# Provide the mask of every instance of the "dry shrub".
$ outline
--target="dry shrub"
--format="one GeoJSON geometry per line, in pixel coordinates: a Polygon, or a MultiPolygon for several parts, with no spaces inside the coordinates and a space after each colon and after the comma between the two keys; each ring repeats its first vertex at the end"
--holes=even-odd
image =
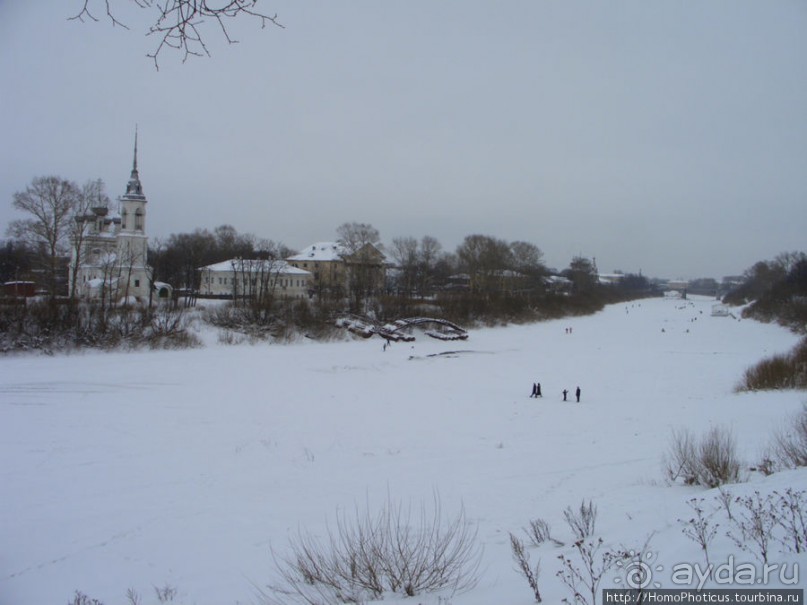
{"type": "Polygon", "coordinates": [[[295,602],[310,605],[338,603],[359,603],[380,598],[386,592],[407,596],[444,590],[463,592],[475,587],[481,550],[476,539],[476,527],[467,522],[463,508],[450,520],[443,519],[439,498],[435,496],[432,508],[421,506],[418,515],[400,504],[388,500],[382,510],[374,516],[367,512],[356,512],[354,516],[338,515],[336,525],[323,541],[301,530],[291,541],[288,555],[274,558],[282,584],[270,587],[270,594],[260,591],[265,603],[274,603],[273,594],[295,602]]]}
{"type": "Polygon", "coordinates": [[[773,356],[760,362],[756,365],[746,370],[743,379],[736,389],[738,391],[793,389],[807,389],[807,339],[803,339],[790,353],[773,356]]]}
{"type": "Polygon", "coordinates": [[[682,479],[686,485],[700,485],[712,488],[739,481],[741,465],[737,453],[736,442],[732,433],[726,429],[713,426],[699,441],[687,430],[673,432],[672,442],[666,460],[666,473],[671,481],[682,479]]]}
{"type": "Polygon", "coordinates": [[[774,435],[773,442],[769,450],[769,455],[778,467],[790,469],[807,466],[807,405],[801,411],[792,418],[788,427],[779,431],[774,435]]]}
{"type": "Polygon", "coordinates": [[[570,507],[567,507],[564,512],[564,518],[569,526],[576,540],[582,540],[593,535],[595,530],[597,509],[590,500],[587,505],[583,499],[577,512],[570,507]]]}
{"type": "Polygon", "coordinates": [[[528,527],[525,530],[531,541],[534,546],[539,546],[545,542],[550,542],[557,546],[563,546],[564,544],[551,536],[551,528],[548,522],[539,518],[540,519],[531,520],[528,527]]]}
{"type": "Polygon", "coordinates": [[[520,572],[526,579],[533,593],[536,602],[541,603],[542,599],[538,583],[538,578],[540,575],[540,560],[533,569],[530,563],[529,558],[529,554],[525,547],[524,543],[514,534],[510,533],[511,552],[520,572]]]}

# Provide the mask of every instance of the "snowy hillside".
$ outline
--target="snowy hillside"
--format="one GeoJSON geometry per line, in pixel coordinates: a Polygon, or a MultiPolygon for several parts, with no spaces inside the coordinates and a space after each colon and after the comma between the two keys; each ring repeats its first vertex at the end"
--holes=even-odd
{"type": "MultiPolygon", "coordinates": [[[[254,589],[276,581],[271,550],[281,555],[298,529],[324,535],[339,511],[380,507],[388,498],[418,506],[438,493],[446,517],[463,507],[484,548],[477,588],[442,601],[453,605],[532,604],[528,583],[515,570],[508,538],[539,516],[551,524],[554,536],[568,545],[572,539],[562,511],[590,498],[598,508],[597,533],[609,545],[638,549],[648,538],[658,583],[671,588],[668,570],[676,563],[702,561],[701,549],[684,535],[678,519],[692,515],[687,501],[695,496],[711,501],[718,490],[667,485],[661,464],[673,429],[688,427],[698,434],[715,425],[732,429],[745,460],[754,465],[775,430],[807,400],[798,392],[735,394],[732,390],[746,368],[768,355],[789,350],[798,338],[777,326],[710,315],[712,300],[651,300],[608,307],[598,315],[523,326],[471,331],[467,342],[442,342],[423,337],[383,349],[381,339],[329,344],[214,346],[190,351],[4,358],[0,364],[0,605],[63,605],[79,590],[109,605],[124,603],[127,588],[133,587],[151,602],[152,586],[175,586],[177,603],[212,605],[257,602],[254,589]],[[543,399],[528,398],[533,381],[542,383],[543,399]],[[581,387],[581,403],[574,403],[573,391],[581,387]]],[[[555,575],[568,548],[546,544],[529,550],[533,562],[541,558],[543,602],[558,603],[570,594],[555,575]]],[[[766,478],[750,472],[747,483],[729,488],[736,494],[807,487],[807,472],[791,471],[766,478]]],[[[755,559],[728,540],[722,526],[709,553],[713,561],[755,559]]],[[[771,560],[798,562],[807,577],[807,560],[773,551],[771,560]]],[[[406,603],[438,603],[426,594],[406,603]]],[[[601,588],[618,586],[618,578],[607,577],[601,588]]]]}

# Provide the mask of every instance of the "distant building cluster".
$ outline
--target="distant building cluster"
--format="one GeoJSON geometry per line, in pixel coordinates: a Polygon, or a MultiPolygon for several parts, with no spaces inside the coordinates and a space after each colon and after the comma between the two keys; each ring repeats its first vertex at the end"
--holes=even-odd
{"type": "MultiPolygon", "coordinates": [[[[198,268],[200,285],[198,295],[206,297],[262,299],[269,296],[290,299],[302,299],[325,293],[343,294],[356,287],[371,292],[383,289],[388,262],[383,253],[370,243],[352,251],[337,242],[319,242],[284,260],[268,260],[235,258],[198,268]]],[[[133,168],[125,193],[119,199],[119,212],[105,206],[94,208],[76,220],[86,228],[77,230],[81,241],[73,241],[69,281],[77,284],[77,296],[87,299],[95,299],[144,301],[153,298],[171,298],[172,285],[152,282],[153,271],[147,261],[148,241],[146,217],[147,202],[137,169],[137,140],[135,136],[133,168]]],[[[5,292],[16,296],[33,293],[30,282],[15,282],[4,285],[5,292]]]]}
{"type": "MultiPolygon", "coordinates": [[[[364,295],[398,291],[402,269],[393,267],[381,250],[369,242],[349,248],[341,242],[317,242],[284,259],[262,259],[234,258],[196,268],[198,288],[193,294],[204,297],[243,299],[263,299],[267,298],[304,299],[320,296],[341,297],[360,292],[364,295]]],[[[119,197],[117,211],[102,204],[75,218],[79,226],[73,240],[67,283],[76,285],[74,295],[86,299],[100,299],[115,303],[122,301],[148,301],[174,298],[173,285],[154,281],[154,272],[148,263],[147,203],[137,166],[137,137],[135,133],[134,154],[131,174],[124,194],[119,197]]],[[[514,293],[531,290],[538,279],[545,291],[567,294],[576,287],[572,279],[556,274],[528,275],[508,269],[488,270],[474,274],[460,273],[443,277],[439,286],[442,291],[492,291],[514,293]]],[[[687,280],[649,280],[657,290],[684,297],[689,293],[719,296],[743,280],[739,278],[725,278],[721,284],[713,279],[687,280]]],[[[36,282],[30,280],[16,279],[2,285],[2,295],[16,297],[34,296],[37,292],[36,282]]],[[[618,271],[609,274],[598,272],[594,263],[594,279],[604,285],[620,285],[628,276],[618,271]]]]}

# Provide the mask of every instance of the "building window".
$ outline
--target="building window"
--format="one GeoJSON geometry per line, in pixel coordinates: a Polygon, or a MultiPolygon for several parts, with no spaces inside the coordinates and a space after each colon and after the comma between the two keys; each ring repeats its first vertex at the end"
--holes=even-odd
{"type": "Polygon", "coordinates": [[[134,227],[136,231],[143,231],[143,211],[139,208],[135,213],[135,223],[134,227]]]}
{"type": "Polygon", "coordinates": [[[135,280],[134,281],[134,287],[139,287],[140,285],[140,281],[141,280],[137,279],[135,280]]]}

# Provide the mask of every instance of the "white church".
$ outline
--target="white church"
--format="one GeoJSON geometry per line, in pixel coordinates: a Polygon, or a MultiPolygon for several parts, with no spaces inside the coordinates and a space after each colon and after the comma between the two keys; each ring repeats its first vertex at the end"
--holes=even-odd
{"type": "MultiPolygon", "coordinates": [[[[79,229],[81,241],[74,242],[70,268],[70,284],[75,274],[77,294],[82,298],[99,299],[112,302],[149,302],[153,272],[147,263],[148,239],[146,232],[146,212],[147,200],[144,194],[137,167],[137,133],[135,135],[133,168],[124,195],[118,198],[119,206],[117,212],[105,206],[91,208],[88,214],[75,218],[84,229],[79,229]]],[[[154,298],[170,298],[170,287],[166,284],[154,284],[154,298]]]]}

